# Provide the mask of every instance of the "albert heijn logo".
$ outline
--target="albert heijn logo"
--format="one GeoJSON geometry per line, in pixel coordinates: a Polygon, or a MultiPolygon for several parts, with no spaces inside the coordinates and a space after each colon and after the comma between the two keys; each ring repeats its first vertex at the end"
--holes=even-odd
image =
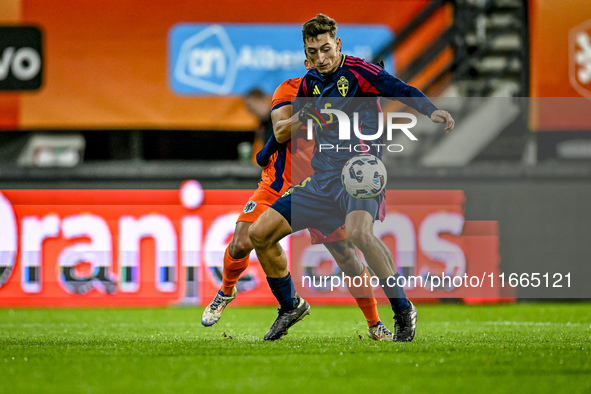
{"type": "Polygon", "coordinates": [[[585,97],[591,97],[591,19],[572,28],[569,33],[569,76],[570,82],[575,90],[585,97]]]}
{"type": "Polygon", "coordinates": [[[0,26],[0,91],[24,91],[37,90],[41,87],[43,70],[42,34],[38,28],[31,26],[0,26]]]}
{"type": "MultiPolygon", "coordinates": [[[[223,23],[215,24],[200,22],[183,22],[172,25],[169,30],[167,42],[167,77],[171,91],[175,94],[185,96],[222,95],[243,95],[256,86],[266,92],[272,92],[286,79],[304,75],[306,71],[304,64],[305,56],[301,46],[301,25],[281,23],[223,23]]],[[[390,28],[380,25],[362,24],[364,25],[346,25],[339,28],[339,34],[346,45],[342,50],[354,57],[371,58],[394,38],[390,28]]],[[[345,82],[340,88],[341,93],[347,93],[347,87],[345,82]]],[[[322,86],[313,92],[321,97],[322,86]]],[[[394,67],[390,61],[390,68],[394,67]]]]}
{"type": "Polygon", "coordinates": [[[215,24],[200,29],[192,25],[181,24],[172,29],[170,40],[172,48],[171,81],[172,86],[175,91],[182,94],[194,93],[196,91],[210,92],[216,94],[227,94],[231,92],[234,85],[238,69],[236,49],[223,26],[215,24]]]}

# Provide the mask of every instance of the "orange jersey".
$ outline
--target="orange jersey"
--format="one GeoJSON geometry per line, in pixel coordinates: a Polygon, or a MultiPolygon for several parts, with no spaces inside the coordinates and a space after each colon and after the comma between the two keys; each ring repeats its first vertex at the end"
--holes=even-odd
{"type": "MultiPolygon", "coordinates": [[[[297,155],[293,158],[295,165],[292,166],[292,145],[291,141],[283,148],[271,156],[269,163],[262,172],[261,181],[258,186],[281,195],[292,185],[292,181],[298,183],[313,172],[310,163],[313,147],[313,141],[307,141],[300,138],[297,142],[297,155]]],[[[289,79],[280,84],[275,91],[272,100],[272,111],[286,105],[292,105],[291,100],[296,97],[301,82],[303,77],[289,79]]]]}
{"type": "MultiPolygon", "coordinates": [[[[311,166],[311,160],[314,150],[314,140],[309,141],[303,136],[298,136],[292,145],[293,139],[271,156],[269,163],[264,169],[257,189],[246,205],[238,220],[252,223],[282,195],[293,183],[298,184],[314,172],[311,166]],[[295,151],[292,156],[292,146],[295,151]]],[[[291,100],[296,97],[303,77],[286,80],[278,86],[274,93],[272,100],[272,111],[286,105],[292,105],[291,100]]],[[[339,241],[347,238],[346,232],[343,226],[328,236],[324,236],[319,230],[310,229],[312,244],[319,244],[339,241]]]]}

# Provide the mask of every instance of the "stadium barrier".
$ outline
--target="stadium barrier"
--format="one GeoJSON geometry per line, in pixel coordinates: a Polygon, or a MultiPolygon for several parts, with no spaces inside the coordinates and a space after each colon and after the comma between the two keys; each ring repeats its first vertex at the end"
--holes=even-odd
{"type": "MultiPolygon", "coordinates": [[[[157,306],[207,303],[219,288],[224,250],[231,238],[238,214],[251,194],[248,190],[202,190],[195,181],[186,181],[180,190],[3,190],[0,194],[0,307],[107,306],[157,306]]],[[[376,232],[390,248],[404,276],[420,276],[428,283],[424,287],[407,286],[409,296],[429,300],[442,297],[502,297],[498,283],[499,250],[497,222],[466,222],[463,211],[464,192],[456,190],[409,191],[387,191],[390,203],[385,222],[376,225],[376,232]],[[431,277],[445,274],[452,277],[466,274],[496,282],[490,289],[471,289],[434,283],[431,277]]],[[[318,303],[352,303],[346,289],[317,286],[302,287],[303,277],[339,277],[340,273],[325,252],[309,244],[308,232],[299,232],[282,244],[291,257],[291,269],[298,292],[318,303]]],[[[250,265],[237,285],[241,293],[235,304],[276,304],[253,252],[250,265]]],[[[384,297],[378,289],[375,296],[384,297]]]]}

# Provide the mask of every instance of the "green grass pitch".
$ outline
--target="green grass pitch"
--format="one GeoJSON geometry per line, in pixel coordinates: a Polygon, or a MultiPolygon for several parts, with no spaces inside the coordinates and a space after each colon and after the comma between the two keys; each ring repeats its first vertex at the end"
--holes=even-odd
{"type": "MultiPolygon", "coordinates": [[[[485,306],[442,305],[419,305],[419,323],[414,343],[390,343],[369,341],[361,312],[355,307],[322,307],[312,305],[311,316],[294,326],[283,340],[272,343],[263,342],[262,338],[276,316],[275,308],[228,307],[217,326],[205,328],[200,325],[201,308],[125,309],[0,309],[0,393],[56,392],[89,393],[180,392],[266,392],[380,393],[419,392],[556,393],[591,392],[591,304],[579,303],[549,304],[548,303],[485,306]]],[[[391,311],[383,305],[379,311],[387,326],[392,329],[391,311]]]]}

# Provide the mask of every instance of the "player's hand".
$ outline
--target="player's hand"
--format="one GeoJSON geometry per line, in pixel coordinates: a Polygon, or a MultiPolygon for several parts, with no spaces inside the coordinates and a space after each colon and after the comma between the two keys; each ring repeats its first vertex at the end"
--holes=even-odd
{"type": "Polygon", "coordinates": [[[371,63],[374,64],[379,67],[383,69],[385,69],[385,65],[383,60],[380,60],[380,61],[376,63],[371,63]]]}
{"type": "Polygon", "coordinates": [[[326,120],[322,114],[318,111],[313,103],[309,102],[305,106],[300,109],[298,113],[298,121],[306,127],[308,119],[311,119],[323,129],[327,128],[326,120]]]}
{"type": "Polygon", "coordinates": [[[452,131],[455,125],[455,122],[453,118],[449,113],[449,112],[442,110],[435,110],[431,115],[431,120],[436,123],[446,123],[446,127],[445,130],[446,134],[452,131]]]}
{"type": "Polygon", "coordinates": [[[312,116],[316,113],[318,112],[314,104],[310,102],[307,102],[300,110],[298,113],[298,118],[299,122],[305,125],[306,124],[308,119],[313,119],[312,116]]]}

